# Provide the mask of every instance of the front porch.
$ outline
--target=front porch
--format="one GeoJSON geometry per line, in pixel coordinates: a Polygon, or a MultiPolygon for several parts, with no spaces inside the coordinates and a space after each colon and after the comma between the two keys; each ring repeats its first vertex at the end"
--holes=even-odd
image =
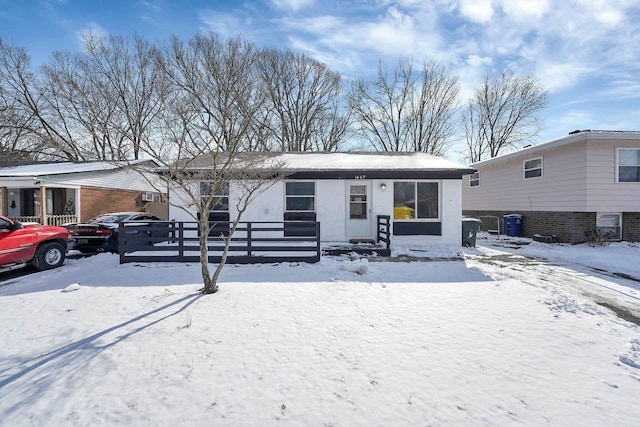
{"type": "Polygon", "coordinates": [[[55,226],[61,226],[68,223],[74,223],[78,222],[78,216],[74,214],[72,215],[46,215],[44,218],[40,216],[9,216],[12,220],[21,222],[22,223],[36,223],[44,225],[55,226]]]}
{"type": "Polygon", "coordinates": [[[35,181],[31,186],[25,185],[18,187],[5,186],[0,188],[0,213],[14,220],[24,223],[35,223],[53,226],[60,226],[66,223],[78,222],[77,200],[79,200],[79,190],[74,188],[46,187],[35,181]]]}
{"type": "MultiPolygon", "coordinates": [[[[390,217],[380,215],[378,219],[377,240],[322,244],[320,240],[320,222],[309,221],[257,222],[240,222],[233,235],[226,256],[226,262],[230,264],[242,264],[292,262],[319,262],[322,255],[332,255],[353,254],[390,256],[390,217]]],[[[118,232],[120,263],[141,262],[196,262],[200,259],[199,234],[197,222],[168,221],[154,224],[121,223],[118,232]]],[[[218,221],[212,224],[208,239],[209,263],[220,263],[223,257],[225,241],[233,224],[228,221],[218,221]]]]}

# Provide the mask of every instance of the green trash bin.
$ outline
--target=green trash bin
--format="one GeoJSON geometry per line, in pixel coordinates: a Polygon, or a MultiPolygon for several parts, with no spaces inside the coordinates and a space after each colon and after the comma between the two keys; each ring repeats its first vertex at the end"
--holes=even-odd
{"type": "Polygon", "coordinates": [[[462,217],[462,245],[466,247],[476,246],[476,240],[477,234],[480,228],[481,220],[474,218],[466,218],[462,217]]]}

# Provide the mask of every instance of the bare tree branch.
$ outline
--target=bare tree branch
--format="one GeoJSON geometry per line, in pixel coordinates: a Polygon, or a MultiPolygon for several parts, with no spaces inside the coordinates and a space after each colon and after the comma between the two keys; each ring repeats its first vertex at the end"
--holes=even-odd
{"type": "Polygon", "coordinates": [[[432,60],[423,62],[421,69],[416,73],[411,60],[401,60],[390,73],[379,62],[377,78],[370,82],[360,80],[353,85],[349,94],[349,101],[360,133],[377,151],[419,151],[442,156],[448,147],[456,125],[456,113],[458,109],[459,79],[432,60]]]}
{"type": "Polygon", "coordinates": [[[334,151],[339,149],[345,138],[349,124],[349,110],[342,105],[340,75],[332,71],[325,65],[303,54],[297,54],[287,50],[268,49],[262,52],[258,65],[259,75],[268,89],[268,100],[260,125],[269,132],[264,134],[267,138],[264,149],[280,151],[334,151]]]}
{"type": "Polygon", "coordinates": [[[490,80],[489,76],[485,76],[482,86],[476,91],[475,95],[468,103],[464,117],[464,126],[467,144],[467,158],[472,162],[476,162],[488,157],[493,158],[506,149],[513,147],[534,137],[539,133],[541,126],[537,113],[546,107],[547,99],[547,93],[533,76],[516,76],[511,73],[503,72],[501,76],[494,80],[490,80]]]}

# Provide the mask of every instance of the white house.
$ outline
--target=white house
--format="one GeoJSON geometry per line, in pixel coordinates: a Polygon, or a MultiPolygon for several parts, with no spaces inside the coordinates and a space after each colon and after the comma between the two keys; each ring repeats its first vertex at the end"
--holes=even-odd
{"type": "Polygon", "coordinates": [[[518,214],[522,216],[522,227],[524,236],[545,235],[556,235],[559,241],[574,243],[586,241],[585,233],[597,230],[611,232],[613,238],[640,242],[640,131],[609,131],[585,130],[572,132],[567,136],[524,148],[498,157],[469,165],[478,172],[464,177],[463,192],[463,213],[468,216],[501,218],[505,214],[518,214]]]}
{"type": "MultiPolygon", "coordinates": [[[[281,171],[285,178],[276,181],[256,198],[242,217],[241,221],[282,221],[307,220],[321,222],[321,242],[367,241],[376,239],[378,217],[385,216],[390,217],[392,243],[397,244],[461,244],[461,230],[462,204],[461,197],[462,177],[475,170],[448,160],[423,153],[282,153],[274,156],[283,166],[281,171]]],[[[228,195],[218,195],[229,199],[211,214],[216,220],[234,219],[238,212],[233,212],[235,183],[230,182],[228,195]]],[[[169,218],[176,221],[193,221],[181,207],[170,206],[169,218]]],[[[180,193],[170,189],[169,202],[180,204],[180,193]]],[[[206,191],[206,184],[199,187],[206,191]]]]}

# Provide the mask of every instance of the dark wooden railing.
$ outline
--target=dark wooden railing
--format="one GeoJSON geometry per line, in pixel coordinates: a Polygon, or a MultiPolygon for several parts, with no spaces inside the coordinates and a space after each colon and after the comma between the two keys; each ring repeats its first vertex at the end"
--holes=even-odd
{"type": "MultiPolygon", "coordinates": [[[[285,235],[285,222],[240,222],[231,239],[226,263],[234,264],[292,262],[319,262],[321,253],[320,236],[320,223],[305,221],[287,221],[285,235]],[[289,235],[299,227],[301,234],[289,235]]],[[[139,262],[199,262],[200,256],[198,222],[179,222],[169,221],[139,224],[133,223],[120,223],[118,236],[120,259],[120,263],[139,262]]],[[[225,243],[223,236],[211,233],[208,239],[209,263],[217,263],[221,261],[225,243]]],[[[227,230],[232,224],[225,222],[217,222],[215,226],[227,230]]]]}
{"type": "Polygon", "coordinates": [[[390,215],[377,215],[377,243],[384,243],[386,248],[386,256],[390,255],[391,228],[390,219],[390,215]]]}

